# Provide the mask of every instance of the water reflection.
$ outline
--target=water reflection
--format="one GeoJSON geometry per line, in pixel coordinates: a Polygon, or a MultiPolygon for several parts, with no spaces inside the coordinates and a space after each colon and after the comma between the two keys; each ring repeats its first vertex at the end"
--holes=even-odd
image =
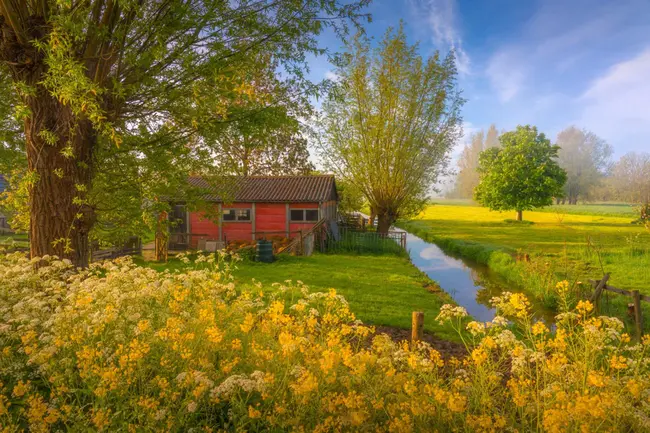
{"type": "MultiPolygon", "coordinates": [[[[489,305],[489,300],[505,291],[515,292],[520,291],[512,287],[486,266],[450,256],[445,253],[437,246],[409,233],[407,237],[407,246],[412,262],[417,267],[440,285],[443,290],[451,295],[458,304],[466,308],[469,314],[479,321],[489,321],[495,316],[495,310],[489,305]]],[[[533,305],[536,315],[548,322],[552,322],[553,313],[539,305],[533,305]]]]}

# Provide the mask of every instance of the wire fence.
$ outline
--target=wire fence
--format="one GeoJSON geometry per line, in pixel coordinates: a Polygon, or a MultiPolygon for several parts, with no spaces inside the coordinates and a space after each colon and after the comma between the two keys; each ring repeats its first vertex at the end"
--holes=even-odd
{"type": "Polygon", "coordinates": [[[345,228],[339,228],[339,239],[332,239],[328,242],[327,251],[334,253],[362,253],[407,255],[406,248],[406,232],[398,231],[393,231],[383,234],[377,232],[352,230],[345,228]]]}

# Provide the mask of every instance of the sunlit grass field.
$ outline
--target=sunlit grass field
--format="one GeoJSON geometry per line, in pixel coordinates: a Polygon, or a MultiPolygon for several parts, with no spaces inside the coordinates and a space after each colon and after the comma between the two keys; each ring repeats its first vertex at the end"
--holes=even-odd
{"type": "MultiPolygon", "coordinates": [[[[567,205],[553,205],[538,209],[536,212],[543,212],[561,214],[603,216],[617,216],[634,218],[638,213],[634,205],[622,203],[585,203],[587,204],[567,205]]],[[[456,206],[470,206],[474,207],[479,206],[474,200],[465,199],[448,199],[438,198],[431,201],[432,204],[456,206]]]]}
{"type": "Polygon", "coordinates": [[[642,225],[632,224],[634,214],[628,205],[604,205],[558,206],[557,212],[551,210],[524,212],[523,219],[534,224],[524,224],[508,221],[515,218],[515,212],[493,212],[486,208],[467,204],[446,205],[435,204],[430,206],[413,221],[402,224],[405,229],[427,233],[438,238],[448,238],[488,245],[513,253],[529,254],[546,258],[559,270],[565,268],[571,277],[583,279],[599,279],[602,275],[602,269],[611,274],[610,284],[625,289],[636,289],[650,295],[650,234],[642,225]],[[592,215],[560,212],[570,208],[575,212],[592,212],[592,215]],[[621,216],[605,216],[602,212],[617,213],[621,216]]]}
{"type": "MultiPolygon", "coordinates": [[[[278,256],[276,261],[270,264],[247,261],[239,262],[233,274],[238,283],[253,287],[253,280],[263,283],[266,289],[272,289],[271,283],[299,280],[309,286],[311,291],[327,291],[331,288],[336,288],[337,292],[344,296],[359,319],[368,324],[390,326],[407,329],[411,326],[411,315],[413,311],[425,311],[425,330],[444,338],[454,340],[459,337],[447,326],[441,326],[434,320],[443,304],[454,302],[444,292],[430,293],[426,288],[432,281],[411,264],[408,258],[394,255],[316,254],[309,257],[278,256]]],[[[159,270],[169,269],[173,270],[186,268],[178,259],[170,259],[169,263],[142,262],[140,263],[159,270]]]]}

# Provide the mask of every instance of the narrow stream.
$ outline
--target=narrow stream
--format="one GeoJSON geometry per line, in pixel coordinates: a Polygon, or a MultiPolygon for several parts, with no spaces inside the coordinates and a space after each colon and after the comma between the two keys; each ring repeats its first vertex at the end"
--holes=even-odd
{"type": "MultiPolygon", "coordinates": [[[[433,280],[461,306],[465,307],[469,314],[479,321],[490,321],[495,315],[495,309],[491,307],[489,302],[492,297],[499,296],[503,291],[518,292],[522,291],[507,283],[504,279],[491,270],[487,266],[450,256],[443,252],[437,245],[427,242],[417,236],[407,233],[407,249],[414,265],[429,276],[433,280]]],[[[553,313],[540,305],[536,305],[529,296],[536,316],[548,323],[553,323],[553,313]]]]}

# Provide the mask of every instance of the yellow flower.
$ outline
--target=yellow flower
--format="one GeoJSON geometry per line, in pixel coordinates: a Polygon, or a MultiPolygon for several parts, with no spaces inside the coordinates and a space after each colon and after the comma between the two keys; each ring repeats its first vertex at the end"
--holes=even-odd
{"type": "Polygon", "coordinates": [[[463,395],[459,393],[451,393],[447,403],[447,407],[453,412],[462,412],[465,410],[467,402],[467,398],[463,395]]]}
{"type": "Polygon", "coordinates": [[[532,331],[533,335],[541,335],[546,333],[550,331],[549,330],[546,325],[543,322],[539,321],[532,326],[532,331]]]}
{"type": "Polygon", "coordinates": [[[109,425],[110,419],[111,409],[93,409],[92,412],[93,414],[91,419],[93,424],[98,430],[102,430],[109,425]]]}
{"type": "Polygon", "coordinates": [[[242,343],[240,339],[233,339],[231,342],[231,348],[234,350],[240,350],[242,347],[242,343]]]}
{"type": "Polygon", "coordinates": [[[21,397],[27,393],[29,391],[30,387],[30,381],[24,382],[20,379],[16,385],[15,385],[13,390],[12,395],[16,397],[21,397]]]}
{"type": "Polygon", "coordinates": [[[249,405],[248,408],[248,414],[249,418],[253,419],[260,418],[261,416],[261,411],[260,411],[252,406],[249,405]]]}
{"type": "Polygon", "coordinates": [[[630,379],[626,384],[626,388],[634,398],[639,398],[641,394],[642,388],[643,390],[641,383],[634,379],[630,379]]]}
{"type": "Polygon", "coordinates": [[[625,357],[624,356],[620,356],[614,355],[610,360],[610,367],[613,369],[618,370],[627,368],[627,361],[625,357]]]}
{"type": "Polygon", "coordinates": [[[586,301],[580,300],[577,305],[576,309],[580,314],[585,315],[593,310],[593,305],[590,301],[586,301]]]}
{"type": "Polygon", "coordinates": [[[223,340],[225,333],[215,326],[208,327],[205,331],[209,341],[215,344],[219,343],[223,340]]]}
{"type": "Polygon", "coordinates": [[[587,379],[588,384],[595,387],[604,387],[606,383],[605,382],[605,376],[602,374],[598,372],[594,371],[589,371],[587,379]]]}
{"type": "Polygon", "coordinates": [[[569,282],[566,280],[565,280],[558,282],[556,285],[556,290],[559,295],[562,296],[566,295],[569,290],[569,282]]]}
{"type": "Polygon", "coordinates": [[[240,328],[243,333],[247,333],[250,332],[254,325],[255,319],[255,318],[252,313],[250,313],[250,312],[246,314],[244,321],[240,326],[240,328]]]}
{"type": "Polygon", "coordinates": [[[482,365],[488,358],[488,354],[483,348],[479,347],[479,348],[474,349],[471,354],[472,359],[475,365],[478,366],[482,365]]]}

